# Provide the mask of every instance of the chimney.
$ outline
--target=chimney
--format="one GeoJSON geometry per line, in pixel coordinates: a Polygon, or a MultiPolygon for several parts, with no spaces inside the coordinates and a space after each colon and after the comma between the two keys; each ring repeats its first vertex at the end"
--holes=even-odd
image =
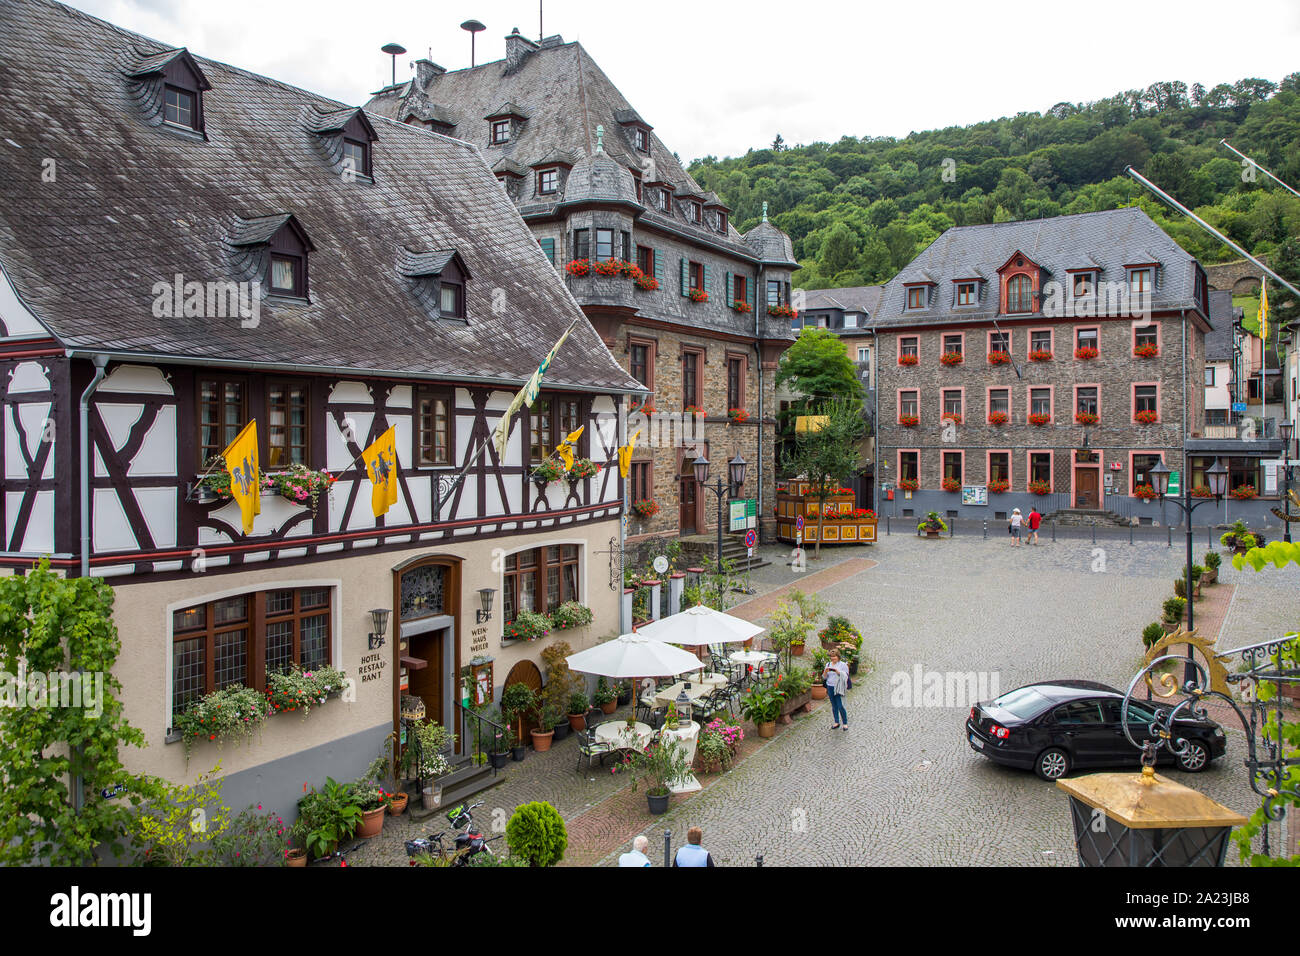
{"type": "Polygon", "coordinates": [[[538,45],[521,34],[516,26],[510,35],[506,36],[506,72],[509,73],[517,70],[527,56],[538,49],[538,45]]]}
{"type": "Polygon", "coordinates": [[[435,78],[446,72],[444,68],[427,59],[422,58],[415,61],[416,79],[416,87],[422,90],[435,78]]]}

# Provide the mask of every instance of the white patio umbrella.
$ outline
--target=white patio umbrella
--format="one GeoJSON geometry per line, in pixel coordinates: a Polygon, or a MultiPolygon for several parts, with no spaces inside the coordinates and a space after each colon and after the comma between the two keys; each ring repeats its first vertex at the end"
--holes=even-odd
{"type": "MultiPolygon", "coordinates": [[[[566,657],[571,670],[620,679],[631,678],[671,676],[699,670],[704,666],[696,655],[639,632],[626,634],[566,657]]],[[[634,709],[637,686],[634,681],[634,709]]]]}
{"type": "Polygon", "coordinates": [[[760,634],[766,629],[753,623],[703,605],[697,605],[640,627],[635,633],[671,644],[694,646],[742,642],[760,634]]]}

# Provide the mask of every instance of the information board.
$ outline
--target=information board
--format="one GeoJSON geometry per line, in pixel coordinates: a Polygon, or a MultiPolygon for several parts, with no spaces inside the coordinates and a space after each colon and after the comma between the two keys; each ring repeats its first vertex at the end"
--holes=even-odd
{"type": "Polygon", "coordinates": [[[987,486],[963,486],[962,493],[962,504],[974,506],[987,506],[988,502],[988,495],[987,486]]]}

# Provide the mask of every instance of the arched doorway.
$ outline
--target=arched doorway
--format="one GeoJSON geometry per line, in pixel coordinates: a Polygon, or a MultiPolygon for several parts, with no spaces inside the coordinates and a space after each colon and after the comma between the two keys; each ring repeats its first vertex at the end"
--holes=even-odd
{"type": "MultiPolygon", "coordinates": [[[[541,672],[535,663],[526,660],[519,662],[512,667],[507,676],[505,682],[501,683],[502,690],[514,683],[521,683],[528,687],[535,692],[539,692],[542,688],[543,684],[541,672]]],[[[529,739],[529,730],[539,726],[536,713],[523,716],[522,727],[523,735],[519,743],[526,743],[529,739]]]]}
{"type": "Polygon", "coordinates": [[[418,697],[424,701],[426,716],[451,730],[458,738],[455,752],[461,752],[456,706],[460,663],[459,628],[460,557],[433,555],[410,560],[394,568],[394,606],[393,647],[395,670],[393,709],[394,728],[400,733],[400,702],[402,694],[418,697]]]}

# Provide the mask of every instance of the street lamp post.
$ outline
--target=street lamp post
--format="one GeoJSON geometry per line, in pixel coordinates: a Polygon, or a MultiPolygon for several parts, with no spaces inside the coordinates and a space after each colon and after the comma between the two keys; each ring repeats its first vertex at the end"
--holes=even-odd
{"type": "MultiPolygon", "coordinates": [[[[1182,500],[1172,498],[1166,499],[1181,509],[1185,517],[1186,545],[1185,590],[1187,609],[1188,631],[1194,629],[1194,600],[1192,575],[1193,559],[1193,545],[1192,516],[1195,509],[1212,499],[1203,499],[1193,502],[1190,495],[1190,475],[1184,475],[1182,482],[1182,500]]],[[[1228,471],[1216,457],[1215,463],[1205,472],[1215,502],[1220,501],[1226,489],[1228,471]]],[[[1172,471],[1161,461],[1149,470],[1148,474],[1161,501],[1165,501],[1172,471]]],[[[1195,671],[1191,663],[1192,647],[1187,645],[1188,661],[1185,665],[1184,684],[1195,680],[1195,671]]]]}
{"type": "Polygon", "coordinates": [[[711,487],[707,484],[710,463],[703,454],[695,460],[693,465],[694,477],[698,485],[714,493],[717,498],[717,565],[718,573],[722,572],[723,513],[724,501],[739,490],[744,484],[747,462],[738,454],[728,462],[728,485],[725,487],[720,474],[716,480],[716,486],[711,487]]]}
{"type": "MultiPolygon", "coordinates": [[[[1283,479],[1283,511],[1290,512],[1290,494],[1291,468],[1290,464],[1291,452],[1291,443],[1294,433],[1295,424],[1290,421],[1284,421],[1279,424],[1279,432],[1283,440],[1283,459],[1282,463],[1283,479]]],[[[1292,542],[1290,522],[1284,520],[1284,540],[1288,543],[1292,542]]]]}

